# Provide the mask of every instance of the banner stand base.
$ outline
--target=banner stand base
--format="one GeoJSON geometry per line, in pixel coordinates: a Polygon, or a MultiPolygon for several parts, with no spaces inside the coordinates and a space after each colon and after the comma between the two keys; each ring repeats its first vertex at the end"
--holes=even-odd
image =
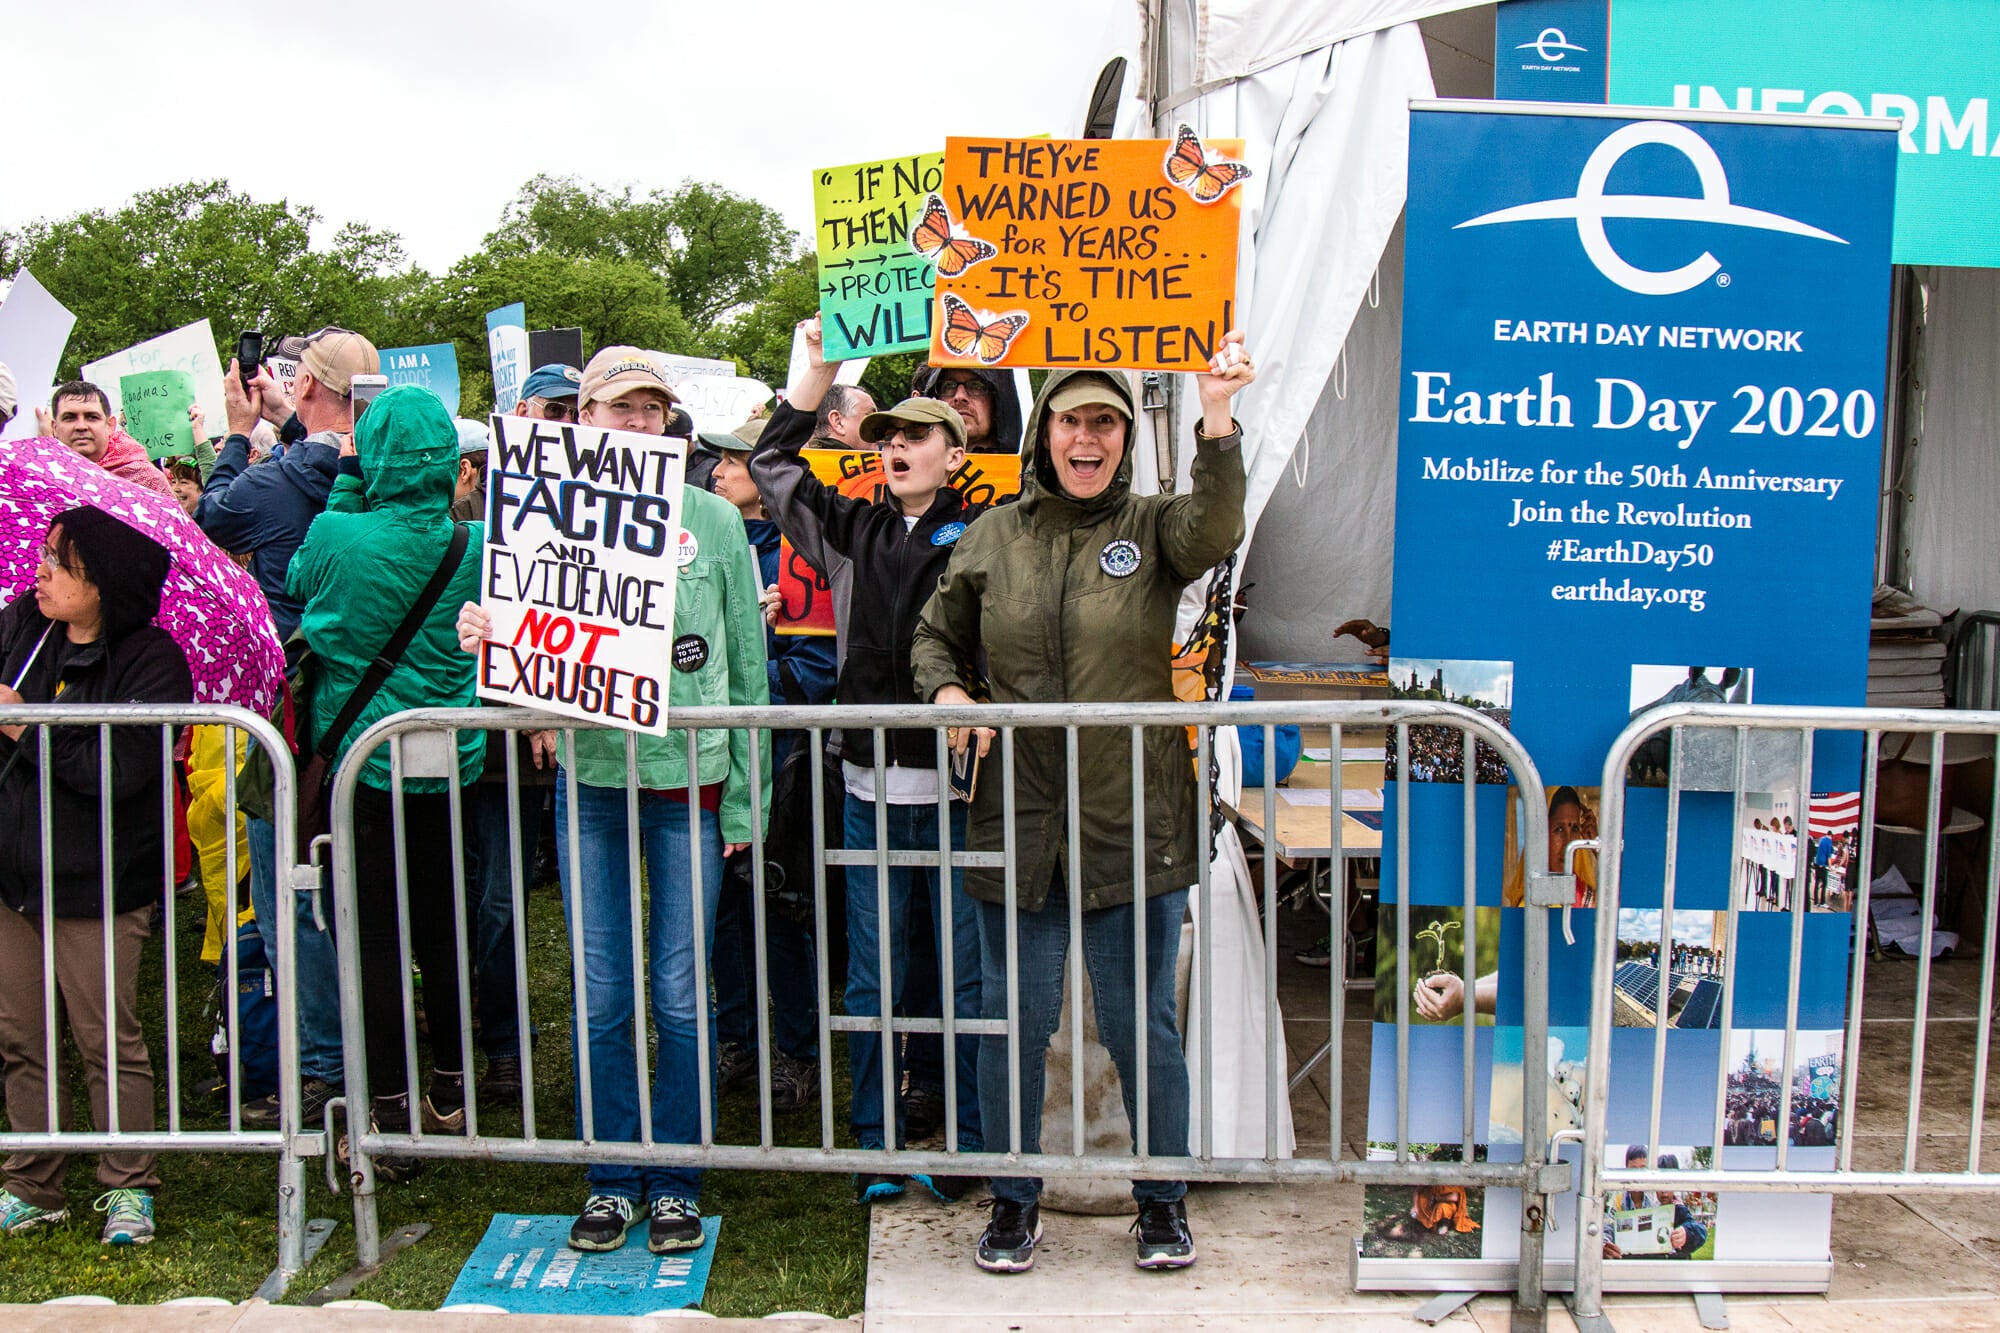
{"type": "Polygon", "coordinates": [[[1691,1294],[1700,1323],[1704,1329],[1723,1330],[1730,1327],[1725,1304],[1720,1292],[1699,1291],[1691,1294]]]}
{"type": "Polygon", "coordinates": [[[1435,1325],[1447,1318],[1475,1298],[1477,1293],[1469,1291],[1443,1293],[1432,1298],[1413,1312],[1413,1318],[1427,1325],[1435,1325]]]}

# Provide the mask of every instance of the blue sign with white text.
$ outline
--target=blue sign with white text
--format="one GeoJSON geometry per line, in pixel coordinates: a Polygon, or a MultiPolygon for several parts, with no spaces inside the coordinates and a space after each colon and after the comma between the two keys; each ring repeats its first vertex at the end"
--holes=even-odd
{"type": "Polygon", "coordinates": [[[1602,104],[1608,95],[1609,0],[1506,0],[1496,8],[1494,97],[1498,100],[1555,101],[1602,104]]]}
{"type": "Polygon", "coordinates": [[[382,371],[392,387],[410,383],[430,390],[453,416],[459,415],[460,383],[455,344],[446,343],[413,347],[381,349],[380,356],[382,371]]]}

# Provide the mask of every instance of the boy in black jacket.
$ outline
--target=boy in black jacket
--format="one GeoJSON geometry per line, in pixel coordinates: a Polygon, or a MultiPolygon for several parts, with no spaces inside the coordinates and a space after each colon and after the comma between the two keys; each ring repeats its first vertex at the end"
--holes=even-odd
{"type": "MultiPolygon", "coordinates": [[[[921,610],[940,580],[954,545],[976,513],[947,482],[965,458],[964,421],[937,399],[913,398],[863,419],[861,435],[881,450],[888,498],[875,502],[846,496],[818,481],[797,451],[811,438],[814,412],[838,368],[824,363],[818,318],[803,322],[809,365],[771,417],[749,466],[767,511],[791,544],[828,582],[833,600],[839,670],[834,699],[841,704],[915,704],[910,648],[921,610]]],[[[847,867],[848,967],[846,1013],[874,1017],[899,1003],[908,967],[907,912],[913,890],[928,893],[942,957],[948,920],[954,1012],[962,1020],[980,1013],[980,972],[975,910],[954,869],[948,899],[936,868],[893,868],[884,887],[871,865],[847,867]],[[889,979],[881,978],[885,903],[889,979]]],[[[880,820],[889,849],[935,851],[939,848],[937,743],[932,730],[884,731],[884,753],[877,755],[871,728],[842,732],[846,848],[875,850],[880,820]]],[[[888,1128],[885,1107],[896,1103],[897,1074],[878,1034],[854,1033],[848,1037],[853,1089],[851,1124],[858,1146],[875,1149],[901,1140],[901,1124],[888,1128]]],[[[976,1090],[976,1037],[956,1040],[957,1136],[962,1150],[982,1149],[976,1090]]],[[[866,1172],[856,1178],[857,1202],[869,1203],[903,1193],[901,1177],[866,1172]]],[[[963,1178],[917,1176],[918,1181],[947,1201],[962,1196],[975,1182],[963,1178]]],[[[949,821],[952,848],[964,847],[964,805],[953,803],[949,821]]]]}

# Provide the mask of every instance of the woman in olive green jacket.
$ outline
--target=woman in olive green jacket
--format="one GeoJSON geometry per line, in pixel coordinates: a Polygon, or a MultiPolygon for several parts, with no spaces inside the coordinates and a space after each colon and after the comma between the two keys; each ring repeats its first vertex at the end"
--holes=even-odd
{"type": "MultiPolygon", "coordinates": [[[[1228,555],[1242,539],[1245,477],[1229,400],[1255,376],[1234,332],[1197,383],[1202,410],[1189,492],[1137,497],[1130,492],[1134,405],[1122,376],[1074,370],[1050,374],[1031,414],[1020,502],[991,511],[968,529],[916,632],[912,663],[920,697],[943,705],[973,702],[966,687],[980,680],[994,703],[1171,701],[1170,652],[1181,591],[1228,555]]],[[[1068,783],[1063,732],[1037,727],[1016,732],[1011,773],[992,755],[972,807],[969,842],[974,851],[1003,848],[1003,790],[1012,784],[1015,903],[1010,924],[1003,870],[969,868],[965,888],[979,903],[986,1018],[1008,1017],[1006,937],[1012,924],[1018,960],[1020,1151],[1037,1152],[1047,1045],[1060,1016],[1069,927],[1070,857],[1078,860],[1085,962],[1091,973],[1100,1035],[1120,1071],[1128,1119],[1138,1125],[1134,897],[1144,899],[1146,947],[1147,1154],[1187,1155],[1188,1079],[1174,1008],[1175,965],[1188,892],[1196,877],[1196,775],[1183,728],[1155,728],[1144,735],[1145,873],[1141,892],[1133,885],[1131,742],[1125,729],[1086,729],[1078,735],[1078,846],[1068,845],[1068,783]]],[[[994,1179],[996,1206],[975,1258],[988,1271],[1017,1272],[1029,1268],[1040,1232],[1038,1178],[994,1179]]],[[[1178,1181],[1139,1181],[1138,1264],[1182,1268],[1195,1260],[1178,1181]]],[[[1009,1151],[1008,1040],[990,1035],[981,1039],[979,1085],[988,1151],[1009,1151]]]]}

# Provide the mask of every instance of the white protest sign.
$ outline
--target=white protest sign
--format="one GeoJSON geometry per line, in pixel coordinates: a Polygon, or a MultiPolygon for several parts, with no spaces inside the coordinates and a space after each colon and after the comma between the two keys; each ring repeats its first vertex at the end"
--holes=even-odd
{"type": "Polygon", "coordinates": [[[123,410],[119,384],[122,377],[153,371],[183,371],[193,376],[196,401],[202,409],[210,434],[220,433],[226,425],[222,364],[217,354],[209,320],[203,319],[83,366],[83,378],[101,388],[109,398],[114,414],[123,410]]]}
{"type": "Polygon", "coordinates": [[[48,406],[61,358],[76,317],[51,296],[25,268],[16,277],[0,305],[0,360],[13,374],[19,396],[16,414],[0,434],[0,438],[29,438],[38,431],[35,408],[48,406]]]}
{"type": "MultiPolygon", "coordinates": [[[[797,382],[808,368],[809,360],[802,329],[795,328],[788,365],[787,384],[797,382]]],[[[870,358],[863,356],[837,363],[835,382],[842,385],[857,385],[870,363],[870,358]]]]}
{"type": "Polygon", "coordinates": [[[737,372],[736,362],[726,359],[704,358],[657,352],[649,353],[665,370],[671,383],[678,383],[682,377],[692,375],[725,376],[735,376],[737,372]]]}
{"type": "Polygon", "coordinates": [[[669,369],[670,381],[681,405],[692,417],[697,431],[727,432],[744,423],[754,408],[770,400],[773,392],[760,381],[732,375],[692,375],[680,380],[673,380],[669,369]]]}
{"type": "Polygon", "coordinates": [[[492,619],[492,637],[482,645],[478,681],[480,697],[656,735],[667,732],[668,671],[675,660],[674,615],[685,455],[675,438],[495,414],[488,457],[488,522],[482,576],[482,605],[492,619]]]}
{"type": "Polygon", "coordinates": [[[288,406],[295,401],[296,381],[300,371],[300,362],[295,358],[273,355],[266,358],[264,365],[278,385],[288,406]]]}

